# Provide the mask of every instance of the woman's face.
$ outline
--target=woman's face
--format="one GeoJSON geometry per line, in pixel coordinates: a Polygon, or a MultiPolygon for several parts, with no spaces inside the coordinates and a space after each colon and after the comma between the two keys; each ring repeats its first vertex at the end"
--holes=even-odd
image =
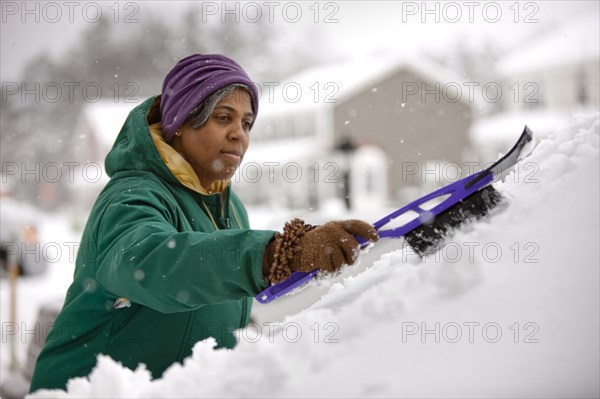
{"type": "Polygon", "coordinates": [[[254,117],[251,105],[251,98],[248,92],[242,89],[237,89],[217,104],[207,122],[203,127],[195,129],[187,125],[182,126],[173,140],[172,145],[191,165],[198,177],[202,186],[207,190],[215,180],[223,180],[231,178],[240,164],[249,144],[249,133],[254,117]]]}

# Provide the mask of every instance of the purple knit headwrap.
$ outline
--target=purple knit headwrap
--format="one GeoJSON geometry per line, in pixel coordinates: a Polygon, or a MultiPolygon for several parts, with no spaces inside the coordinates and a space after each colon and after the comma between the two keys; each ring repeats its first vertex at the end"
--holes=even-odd
{"type": "Polygon", "coordinates": [[[165,141],[169,143],[179,128],[186,120],[191,111],[212,93],[228,85],[235,83],[244,84],[252,91],[251,96],[252,108],[255,119],[257,114],[259,94],[256,86],[242,68],[234,61],[227,57],[217,54],[193,54],[179,61],[164,79],[160,104],[161,118],[161,125],[165,141]]]}

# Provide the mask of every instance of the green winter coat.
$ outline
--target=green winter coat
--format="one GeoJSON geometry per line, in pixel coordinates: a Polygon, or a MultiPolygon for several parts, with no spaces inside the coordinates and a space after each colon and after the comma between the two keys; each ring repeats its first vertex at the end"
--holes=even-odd
{"type": "Polygon", "coordinates": [[[111,179],[97,199],[84,230],[77,257],[73,283],[68,290],[64,305],[47,339],[36,365],[30,388],[31,393],[41,388],[64,389],[69,378],[88,375],[96,363],[96,354],[106,354],[133,370],[143,362],[156,378],[174,362],[180,362],[190,354],[195,342],[211,337],[215,337],[219,347],[232,348],[236,343],[233,331],[248,324],[253,297],[266,287],[261,268],[264,249],[275,232],[250,230],[246,212],[241,202],[224,181],[214,185],[217,192],[210,194],[199,185],[190,167],[160,136],[158,106],[159,97],[147,100],[131,111],[104,163],[111,179]]]}

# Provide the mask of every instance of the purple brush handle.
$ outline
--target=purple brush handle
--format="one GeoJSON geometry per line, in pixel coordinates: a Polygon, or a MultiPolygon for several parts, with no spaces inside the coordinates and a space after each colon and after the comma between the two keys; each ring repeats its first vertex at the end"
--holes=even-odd
{"type": "MultiPolygon", "coordinates": [[[[483,171],[467,177],[442,188],[419,199],[388,215],[374,223],[375,230],[378,230],[380,238],[400,238],[423,224],[425,224],[433,218],[490,183],[493,179],[493,174],[486,171],[483,171]],[[382,230],[385,225],[409,211],[416,212],[419,216],[397,228],[382,230]],[[446,200],[429,210],[424,210],[420,206],[438,197],[450,195],[446,200]],[[476,183],[469,185],[468,183],[477,179],[476,183]],[[484,176],[479,175],[487,174],[484,176]]],[[[361,237],[356,238],[363,247],[368,242],[361,237]]]]}
{"type": "Polygon", "coordinates": [[[265,304],[270,302],[277,298],[286,294],[297,287],[300,286],[316,276],[318,272],[318,269],[308,272],[302,272],[298,271],[293,273],[285,280],[269,287],[255,297],[258,302],[265,304]]]}
{"type": "MultiPolygon", "coordinates": [[[[486,170],[467,177],[442,188],[411,203],[397,210],[374,223],[374,227],[378,231],[380,238],[399,238],[403,236],[431,219],[483,187],[493,180],[493,174],[486,170]],[[386,224],[409,211],[416,212],[419,216],[403,225],[393,229],[381,230],[386,224]],[[435,198],[448,195],[451,194],[447,199],[430,210],[424,210],[419,206],[435,198]],[[475,180],[474,184],[466,184],[475,180]]],[[[300,286],[317,275],[318,269],[308,272],[295,272],[284,281],[273,285],[269,287],[256,296],[256,300],[261,303],[266,304],[300,286]]],[[[365,247],[369,242],[361,237],[355,236],[361,247],[365,247]]]]}

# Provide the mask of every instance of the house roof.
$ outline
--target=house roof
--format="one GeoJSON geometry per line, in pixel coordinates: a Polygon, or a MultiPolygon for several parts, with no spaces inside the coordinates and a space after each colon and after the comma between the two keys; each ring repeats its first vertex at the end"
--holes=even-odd
{"type": "Polygon", "coordinates": [[[525,72],[531,72],[556,66],[584,61],[590,59],[598,59],[600,55],[600,35],[597,15],[582,17],[564,24],[553,26],[545,32],[540,34],[536,38],[525,41],[505,59],[499,63],[499,69],[503,75],[508,75],[525,72]]]}
{"type": "MultiPolygon", "coordinates": [[[[129,113],[135,107],[140,103],[129,103],[115,102],[111,100],[101,100],[93,103],[88,103],[83,107],[78,125],[78,129],[82,129],[82,123],[87,130],[93,134],[97,143],[104,149],[110,149],[121,129],[129,113]]],[[[85,134],[83,132],[77,134],[85,134]]]]}
{"type": "MultiPolygon", "coordinates": [[[[377,84],[403,68],[411,71],[425,80],[431,82],[439,82],[442,87],[445,83],[455,82],[459,83],[464,80],[444,67],[434,63],[423,56],[415,54],[382,54],[324,65],[310,68],[277,83],[271,93],[263,92],[261,98],[261,116],[278,114],[325,107],[330,107],[363,91],[371,90],[375,93],[378,89],[377,84]]],[[[461,100],[466,100],[461,96],[461,100]]]]}

